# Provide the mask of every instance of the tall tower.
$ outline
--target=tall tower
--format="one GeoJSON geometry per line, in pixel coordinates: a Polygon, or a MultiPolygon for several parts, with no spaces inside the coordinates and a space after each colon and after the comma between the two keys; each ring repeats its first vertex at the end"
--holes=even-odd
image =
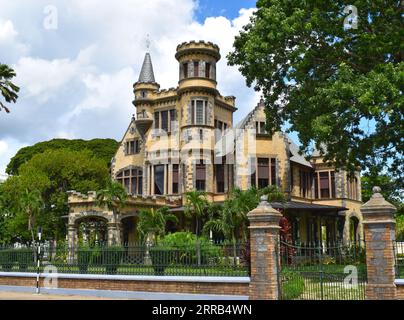
{"type": "Polygon", "coordinates": [[[220,51],[218,46],[210,42],[198,41],[200,42],[192,41],[178,45],[175,58],[179,61],[179,75],[178,98],[182,116],[179,123],[181,135],[180,147],[182,156],[186,155],[186,159],[182,158],[182,169],[184,176],[184,185],[186,190],[198,189],[210,193],[214,192],[214,187],[213,183],[214,175],[214,147],[215,143],[214,139],[215,119],[215,106],[220,95],[216,88],[217,84],[216,79],[216,64],[221,58],[220,51]]]}
{"type": "Polygon", "coordinates": [[[199,41],[199,42],[192,41],[190,42],[180,44],[177,48],[176,59],[178,60],[180,73],[179,78],[179,92],[195,88],[199,88],[203,87],[215,94],[217,94],[216,89],[217,82],[216,81],[216,63],[221,59],[220,51],[218,46],[210,42],[199,41]]]}
{"type": "Polygon", "coordinates": [[[148,51],[145,56],[141,71],[139,77],[138,81],[134,85],[134,91],[135,99],[133,103],[136,108],[136,126],[140,134],[144,137],[145,132],[150,128],[153,122],[152,117],[153,112],[152,107],[153,95],[160,90],[160,86],[155,80],[152,62],[151,57],[148,51]]]}

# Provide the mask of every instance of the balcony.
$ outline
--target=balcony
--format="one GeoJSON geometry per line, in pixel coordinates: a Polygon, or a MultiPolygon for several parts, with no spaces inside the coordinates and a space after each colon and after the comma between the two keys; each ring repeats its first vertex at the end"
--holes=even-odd
{"type": "Polygon", "coordinates": [[[148,117],[146,112],[139,112],[141,113],[137,113],[137,116],[135,122],[137,129],[142,136],[144,136],[145,132],[150,128],[153,122],[153,120],[152,119],[148,117]]]}

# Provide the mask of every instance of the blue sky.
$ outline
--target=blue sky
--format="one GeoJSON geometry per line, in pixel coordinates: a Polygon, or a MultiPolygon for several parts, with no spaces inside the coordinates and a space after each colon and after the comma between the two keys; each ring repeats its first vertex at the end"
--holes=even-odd
{"type": "Polygon", "coordinates": [[[218,88],[222,95],[236,95],[238,110],[233,118],[236,124],[259,102],[259,94],[245,85],[245,80],[236,68],[227,66],[226,56],[232,49],[233,39],[248,21],[255,9],[255,1],[173,0],[122,0],[113,2],[109,0],[59,0],[51,2],[47,0],[0,0],[0,61],[11,65],[17,72],[16,83],[21,89],[17,104],[11,106],[12,114],[0,114],[0,175],[4,172],[6,165],[20,148],[39,142],[56,138],[80,139],[107,138],[121,139],[134,113],[132,86],[138,77],[146,49],[146,37],[150,33],[151,43],[151,52],[156,79],[163,88],[177,87],[178,81],[178,64],[174,57],[176,46],[182,42],[192,40],[212,41],[221,47],[222,59],[218,65],[218,88]]]}
{"type": "Polygon", "coordinates": [[[229,19],[233,19],[237,17],[241,8],[250,8],[255,7],[256,0],[199,0],[199,4],[198,8],[195,13],[196,17],[199,22],[203,22],[207,17],[216,16],[224,16],[229,19]]]}

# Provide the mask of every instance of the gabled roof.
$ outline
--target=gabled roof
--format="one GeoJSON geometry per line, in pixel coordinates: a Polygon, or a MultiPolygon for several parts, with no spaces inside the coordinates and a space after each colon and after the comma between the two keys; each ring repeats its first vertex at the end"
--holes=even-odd
{"type": "Polygon", "coordinates": [[[288,136],[289,148],[289,149],[291,153],[290,161],[312,168],[312,164],[308,161],[306,160],[304,156],[299,153],[299,148],[288,136]]]}
{"type": "Polygon", "coordinates": [[[247,124],[251,118],[260,107],[264,107],[263,101],[261,100],[254,108],[252,111],[247,114],[247,116],[242,119],[236,126],[237,129],[244,129],[247,124]]]}
{"type": "MultiPolygon", "coordinates": [[[[290,161],[312,168],[312,166],[310,162],[306,160],[304,156],[299,154],[299,147],[289,138],[287,134],[283,133],[289,143],[289,149],[291,153],[290,161]]],[[[262,99],[253,110],[243,119],[237,124],[236,128],[239,129],[245,129],[246,126],[250,120],[259,109],[260,108],[264,108],[264,103],[262,99]]]]}
{"type": "MultiPolygon", "coordinates": [[[[322,156],[319,149],[315,148],[312,154],[312,157],[320,157],[322,156]]],[[[325,155],[327,153],[327,149],[326,145],[322,143],[320,146],[321,149],[323,149],[325,155]]]]}
{"type": "Polygon", "coordinates": [[[151,57],[149,53],[146,53],[142,67],[139,77],[138,83],[155,83],[155,80],[153,68],[151,57]]]}

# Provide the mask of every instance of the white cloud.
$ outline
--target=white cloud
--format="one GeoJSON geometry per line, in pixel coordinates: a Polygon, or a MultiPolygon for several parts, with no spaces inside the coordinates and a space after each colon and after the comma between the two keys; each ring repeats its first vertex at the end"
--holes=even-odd
{"type": "Polygon", "coordinates": [[[1,59],[5,62],[12,62],[12,57],[15,56],[26,54],[28,51],[29,46],[24,44],[20,42],[18,36],[19,34],[15,28],[13,22],[9,20],[2,21],[0,17],[0,45],[1,59]]]}
{"type": "Polygon", "coordinates": [[[174,57],[176,46],[182,42],[192,40],[212,41],[220,46],[222,59],[218,65],[218,88],[222,94],[236,96],[239,110],[235,115],[235,121],[239,120],[253,108],[259,99],[257,93],[245,86],[245,80],[235,67],[228,67],[226,57],[232,48],[234,37],[248,20],[255,9],[241,9],[239,16],[233,20],[222,17],[209,17],[202,24],[193,19],[198,2],[190,0],[175,1],[171,0],[122,0],[115,2],[104,0],[61,0],[56,3],[59,21],[57,30],[44,30],[43,25],[43,8],[50,3],[46,0],[38,0],[30,2],[23,0],[0,0],[4,20],[0,20],[0,52],[4,52],[2,45],[8,44],[8,48],[12,48],[9,58],[17,72],[16,82],[22,88],[17,104],[11,105],[12,113],[8,115],[0,114],[0,141],[22,141],[30,144],[55,137],[80,138],[110,137],[120,140],[135,110],[132,104],[133,97],[132,86],[137,79],[144,58],[146,34],[150,34],[152,42],[151,51],[156,79],[163,88],[176,87],[178,83],[178,64],[174,57]]]}
{"type": "Polygon", "coordinates": [[[5,172],[6,167],[10,160],[16,153],[19,149],[28,145],[29,144],[23,143],[22,143],[14,139],[0,139],[0,174],[6,173],[5,172]]]}
{"type": "Polygon", "coordinates": [[[92,46],[81,51],[75,60],[65,59],[61,59],[47,60],[38,58],[26,57],[21,58],[15,67],[18,83],[26,93],[26,97],[36,97],[41,104],[45,103],[52,95],[56,95],[60,88],[76,78],[79,78],[84,71],[93,68],[89,64],[95,48],[92,46]]]}
{"type": "Polygon", "coordinates": [[[0,42],[11,41],[13,41],[18,34],[18,33],[14,28],[13,23],[9,20],[8,20],[3,23],[0,22],[0,42]]]}

